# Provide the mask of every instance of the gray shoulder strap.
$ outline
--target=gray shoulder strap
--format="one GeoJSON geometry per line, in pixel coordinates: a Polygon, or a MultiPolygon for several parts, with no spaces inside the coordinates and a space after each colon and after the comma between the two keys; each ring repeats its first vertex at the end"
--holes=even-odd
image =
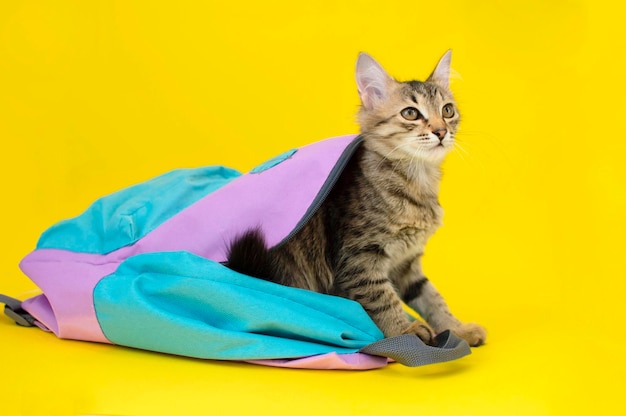
{"type": "Polygon", "coordinates": [[[35,319],[23,309],[21,307],[21,301],[2,294],[0,294],[0,304],[5,304],[4,311],[5,314],[16,322],[19,326],[35,326],[35,319]]]}
{"type": "Polygon", "coordinates": [[[471,354],[470,348],[467,342],[448,330],[438,334],[435,338],[435,346],[426,345],[419,337],[409,334],[388,338],[375,342],[361,349],[359,352],[374,355],[387,357],[392,359],[407,366],[413,367],[449,361],[471,354]]]}

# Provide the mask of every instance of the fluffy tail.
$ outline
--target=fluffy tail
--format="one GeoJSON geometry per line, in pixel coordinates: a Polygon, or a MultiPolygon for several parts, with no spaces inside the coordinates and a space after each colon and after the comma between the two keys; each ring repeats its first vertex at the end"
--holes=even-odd
{"type": "Polygon", "coordinates": [[[269,250],[266,245],[262,231],[258,228],[247,231],[232,242],[229,248],[227,258],[227,267],[240,273],[266,280],[273,281],[272,265],[269,250]]]}

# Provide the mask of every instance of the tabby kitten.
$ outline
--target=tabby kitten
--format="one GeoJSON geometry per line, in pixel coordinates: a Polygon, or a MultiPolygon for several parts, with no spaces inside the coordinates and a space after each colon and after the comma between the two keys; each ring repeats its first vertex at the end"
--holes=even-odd
{"type": "Polygon", "coordinates": [[[477,324],[463,323],[453,316],[441,295],[422,272],[421,260],[427,240],[440,225],[443,212],[438,200],[439,184],[441,176],[440,165],[453,144],[460,117],[449,88],[449,79],[451,52],[447,51],[426,82],[415,81],[399,82],[390,77],[374,59],[363,53],[357,58],[356,79],[362,104],[359,119],[363,141],[328,197],[308,223],[292,238],[278,246],[268,249],[259,230],[250,230],[231,244],[227,266],[237,271],[285,285],[348,298],[359,302],[386,337],[409,333],[417,334],[425,343],[433,344],[434,334],[449,329],[475,346],[485,343],[486,331],[477,324]],[[428,322],[410,321],[402,306],[403,300],[428,322]]]}

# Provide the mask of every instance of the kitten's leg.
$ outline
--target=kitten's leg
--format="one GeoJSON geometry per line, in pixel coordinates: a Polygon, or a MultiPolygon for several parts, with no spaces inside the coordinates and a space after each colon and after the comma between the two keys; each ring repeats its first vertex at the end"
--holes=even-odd
{"type": "Polygon", "coordinates": [[[359,302],[386,337],[390,337],[408,333],[415,334],[427,344],[434,344],[434,332],[426,323],[419,321],[411,322],[403,308],[401,300],[386,273],[388,260],[384,257],[366,253],[362,253],[350,258],[337,274],[335,282],[339,293],[343,296],[359,302]]]}
{"type": "Polygon", "coordinates": [[[398,289],[403,300],[406,303],[423,317],[434,330],[438,333],[448,329],[452,330],[455,334],[464,339],[472,346],[478,346],[485,343],[486,335],[486,330],[480,325],[473,323],[464,323],[459,320],[451,313],[447,304],[440,293],[428,279],[422,274],[420,259],[418,258],[412,263],[410,271],[405,277],[402,282],[404,284],[398,284],[398,289]]]}

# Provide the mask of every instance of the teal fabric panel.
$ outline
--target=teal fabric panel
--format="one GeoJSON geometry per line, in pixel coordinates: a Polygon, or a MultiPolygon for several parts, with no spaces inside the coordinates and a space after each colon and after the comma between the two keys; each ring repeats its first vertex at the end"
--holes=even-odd
{"type": "Polygon", "coordinates": [[[292,149],[277,156],[271,159],[252,169],[250,173],[254,174],[261,173],[279,164],[292,157],[297,151],[297,149],[292,149]]]}
{"type": "Polygon", "coordinates": [[[145,253],[129,258],[116,271],[99,282],[94,291],[94,301],[97,318],[106,337],[113,343],[150,350],[208,359],[241,360],[301,357],[331,352],[350,353],[385,337],[358,303],[347,299],[284,286],[237,273],[216,262],[185,252],[145,253]]]}
{"type": "Polygon", "coordinates": [[[185,208],[241,175],[235,170],[220,166],[175,170],[142,183],[117,192],[97,200],[83,213],[77,217],[59,222],[43,233],[36,248],[61,249],[78,252],[96,254],[106,254],[119,248],[133,243],[185,208]]]}

